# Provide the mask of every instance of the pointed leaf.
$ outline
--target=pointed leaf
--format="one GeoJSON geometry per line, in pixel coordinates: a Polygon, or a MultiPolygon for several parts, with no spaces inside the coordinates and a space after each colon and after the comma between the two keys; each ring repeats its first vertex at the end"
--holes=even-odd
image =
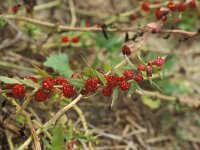
{"type": "Polygon", "coordinates": [[[44,66],[53,68],[56,71],[61,75],[62,75],[68,78],[73,74],[73,71],[70,67],[68,57],[66,54],[60,53],[58,54],[54,54],[50,55],[44,63],[44,66]]]}
{"type": "Polygon", "coordinates": [[[22,79],[18,78],[16,79],[25,85],[29,87],[33,87],[35,89],[39,89],[40,87],[40,85],[36,83],[29,79],[22,79]]]}
{"type": "Polygon", "coordinates": [[[127,97],[131,97],[131,95],[135,92],[138,87],[136,83],[131,83],[130,88],[127,94],[127,97]]]}
{"type": "Polygon", "coordinates": [[[17,79],[13,78],[6,77],[4,76],[0,76],[0,81],[5,82],[3,83],[14,84],[20,83],[17,79]]]}
{"type": "Polygon", "coordinates": [[[103,74],[98,71],[95,71],[96,74],[100,80],[103,84],[104,86],[106,84],[106,80],[103,74]]]}
{"type": "Polygon", "coordinates": [[[112,100],[111,107],[112,108],[117,99],[119,95],[119,88],[116,88],[116,90],[115,88],[112,96],[112,100]]]}
{"type": "Polygon", "coordinates": [[[76,87],[81,88],[83,88],[85,85],[85,81],[83,79],[73,78],[74,79],[70,79],[70,83],[76,87]]]}
{"type": "Polygon", "coordinates": [[[64,137],[65,139],[64,134],[63,129],[64,131],[64,129],[62,125],[58,125],[55,130],[53,134],[52,141],[52,143],[51,150],[63,150],[64,148],[64,137]]]}
{"type": "Polygon", "coordinates": [[[38,71],[39,75],[43,76],[41,77],[45,77],[49,76],[48,73],[47,73],[43,70],[36,66],[37,65],[32,64],[37,71],[38,71]]]}

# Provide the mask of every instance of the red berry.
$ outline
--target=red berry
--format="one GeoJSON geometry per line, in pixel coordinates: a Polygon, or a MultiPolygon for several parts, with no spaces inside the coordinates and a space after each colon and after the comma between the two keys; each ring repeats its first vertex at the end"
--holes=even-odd
{"type": "Polygon", "coordinates": [[[147,66],[146,69],[146,73],[148,77],[151,77],[152,75],[152,66],[147,66]]]}
{"type": "Polygon", "coordinates": [[[158,57],[154,62],[155,62],[155,65],[159,67],[163,65],[164,63],[164,59],[162,57],[158,57]]]}
{"type": "Polygon", "coordinates": [[[53,89],[53,85],[54,87],[53,81],[51,77],[45,77],[47,78],[43,79],[42,83],[42,87],[46,90],[48,91],[52,91],[53,89]]]}
{"type": "Polygon", "coordinates": [[[135,21],[137,18],[137,14],[136,13],[132,13],[134,14],[130,15],[130,17],[129,17],[131,21],[135,21]]]}
{"type": "Polygon", "coordinates": [[[186,9],[186,4],[185,6],[184,2],[181,2],[177,4],[177,10],[181,12],[185,11],[186,9]]]}
{"type": "Polygon", "coordinates": [[[66,98],[70,98],[76,95],[76,93],[74,89],[74,86],[71,84],[65,83],[64,85],[63,83],[62,92],[63,90],[63,94],[66,98]]]}
{"type": "Polygon", "coordinates": [[[172,1],[170,1],[167,5],[168,8],[172,11],[176,11],[177,9],[177,5],[172,1]]]}
{"type": "Polygon", "coordinates": [[[12,12],[15,14],[18,12],[20,5],[14,5],[12,8],[12,12]]]}
{"type": "Polygon", "coordinates": [[[143,2],[141,5],[141,9],[147,12],[150,10],[149,4],[150,5],[148,2],[143,2]]]}
{"type": "Polygon", "coordinates": [[[138,65],[137,70],[140,71],[145,71],[145,66],[143,65],[138,65]]]}
{"type": "Polygon", "coordinates": [[[190,0],[188,3],[189,7],[191,8],[195,8],[196,7],[196,3],[195,0],[190,0]]]}
{"type": "Polygon", "coordinates": [[[61,76],[58,76],[54,78],[53,83],[56,85],[62,85],[67,82],[66,78],[65,78],[61,76]]]}
{"type": "Polygon", "coordinates": [[[49,94],[44,91],[45,90],[40,89],[38,90],[34,93],[35,101],[40,102],[44,102],[46,99],[47,101],[47,99],[49,95],[49,94]]]}
{"type": "Polygon", "coordinates": [[[160,9],[162,8],[157,8],[155,11],[155,15],[157,19],[157,20],[161,20],[166,21],[167,19],[167,15],[166,17],[167,13],[167,12],[160,9]]]}
{"type": "Polygon", "coordinates": [[[29,79],[36,83],[38,83],[37,78],[36,78],[32,76],[27,76],[26,79],[29,79]]]}
{"type": "Polygon", "coordinates": [[[106,97],[108,97],[112,95],[113,91],[111,87],[109,86],[105,86],[102,90],[102,94],[106,97]]]}
{"type": "Polygon", "coordinates": [[[12,93],[14,98],[23,98],[24,97],[26,92],[25,89],[24,85],[22,84],[15,84],[12,88],[12,93]]]}
{"type": "Polygon", "coordinates": [[[150,66],[151,66],[155,64],[155,60],[151,60],[146,63],[150,66]]]}
{"type": "Polygon", "coordinates": [[[78,43],[79,42],[79,38],[80,37],[76,36],[72,38],[72,42],[74,43],[78,43]]]}
{"type": "Polygon", "coordinates": [[[98,89],[98,85],[99,81],[95,79],[89,78],[88,80],[87,78],[85,85],[85,89],[90,92],[94,92],[98,89]]]}
{"type": "Polygon", "coordinates": [[[118,76],[118,82],[124,81],[125,80],[125,76],[118,76]]]}
{"type": "Polygon", "coordinates": [[[122,53],[125,55],[129,56],[131,54],[131,50],[129,46],[128,45],[124,45],[122,48],[122,53]]]}
{"type": "Polygon", "coordinates": [[[119,85],[120,89],[124,91],[128,90],[130,86],[128,82],[126,81],[122,81],[119,85]]]}
{"type": "Polygon", "coordinates": [[[136,76],[135,74],[134,80],[138,83],[142,81],[143,80],[143,76],[141,74],[137,74],[136,76]]]}
{"type": "Polygon", "coordinates": [[[118,84],[118,77],[114,75],[110,74],[106,76],[105,77],[107,81],[107,85],[112,88],[116,87],[118,84]]]}
{"type": "Polygon", "coordinates": [[[133,78],[133,74],[134,75],[132,70],[125,70],[123,73],[124,77],[125,75],[126,80],[131,80],[133,78]]]}
{"type": "Polygon", "coordinates": [[[68,36],[64,36],[63,38],[62,36],[62,42],[64,43],[68,43],[69,41],[69,37],[68,36]]]}

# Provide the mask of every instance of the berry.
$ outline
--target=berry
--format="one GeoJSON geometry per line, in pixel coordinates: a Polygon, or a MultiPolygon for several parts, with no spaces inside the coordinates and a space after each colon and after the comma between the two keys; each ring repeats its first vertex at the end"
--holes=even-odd
{"type": "Polygon", "coordinates": [[[146,63],[150,66],[151,66],[155,64],[155,60],[151,60],[146,63]]]}
{"type": "Polygon", "coordinates": [[[164,59],[161,57],[158,58],[154,61],[156,66],[160,67],[161,66],[164,64],[164,59]]]}
{"type": "Polygon", "coordinates": [[[124,45],[122,48],[122,53],[125,55],[129,56],[131,54],[131,50],[129,46],[128,45],[124,45]]]}
{"type": "Polygon", "coordinates": [[[62,36],[62,42],[64,43],[68,43],[69,41],[69,37],[68,36],[64,36],[63,38],[62,36]]]}
{"type": "Polygon", "coordinates": [[[146,73],[148,77],[151,77],[152,75],[152,66],[147,66],[146,69],[146,73]]]}
{"type": "Polygon", "coordinates": [[[107,86],[105,86],[102,90],[102,94],[106,97],[110,97],[112,95],[113,91],[111,87],[107,86]]]}
{"type": "Polygon", "coordinates": [[[74,43],[78,43],[79,42],[79,38],[80,37],[76,36],[72,38],[72,42],[74,43]]]}
{"type": "Polygon", "coordinates": [[[133,78],[133,74],[134,75],[132,70],[125,70],[123,73],[124,77],[125,75],[126,80],[131,80],[133,78]]]}
{"type": "Polygon", "coordinates": [[[89,78],[88,80],[87,78],[85,85],[85,89],[90,92],[94,92],[98,89],[98,85],[99,81],[95,79],[89,78]]]}
{"type": "Polygon", "coordinates": [[[40,102],[44,102],[46,99],[47,101],[47,99],[49,95],[49,94],[44,91],[45,90],[40,89],[38,90],[34,93],[35,101],[40,102]]]}
{"type": "Polygon", "coordinates": [[[64,83],[62,88],[63,94],[66,98],[70,98],[76,95],[76,93],[74,89],[74,86],[72,84],[64,83]]]}
{"type": "Polygon", "coordinates": [[[140,71],[145,71],[145,66],[143,65],[138,65],[137,70],[140,71]]]}
{"type": "Polygon", "coordinates": [[[130,86],[128,82],[126,81],[122,81],[119,85],[120,89],[124,91],[128,90],[130,86]]]}
{"type": "Polygon", "coordinates": [[[150,5],[148,2],[143,2],[141,5],[141,9],[147,12],[150,10],[149,4],[150,5]]]}
{"type": "Polygon", "coordinates": [[[16,84],[12,87],[12,91],[13,97],[18,98],[23,98],[24,97],[26,92],[25,89],[24,85],[22,84],[16,84]]]}
{"type": "Polygon", "coordinates": [[[114,75],[110,74],[106,76],[105,77],[107,81],[107,85],[111,87],[112,88],[116,87],[118,84],[118,77],[114,75]]]}
{"type": "Polygon", "coordinates": [[[43,79],[42,83],[42,87],[46,90],[48,91],[52,91],[53,89],[53,85],[54,87],[53,81],[51,77],[45,77],[47,78],[43,79]]]}
{"type": "Polygon", "coordinates": [[[58,76],[54,78],[53,83],[56,85],[62,85],[67,82],[66,78],[65,78],[61,76],[58,76]]]}
{"type": "Polygon", "coordinates": [[[130,17],[129,17],[131,21],[135,21],[137,18],[137,14],[136,13],[132,13],[134,14],[130,15],[130,17]]]}
{"type": "Polygon", "coordinates": [[[29,79],[36,83],[38,83],[37,78],[36,78],[32,76],[27,76],[26,79],[29,79]]]}
{"type": "Polygon", "coordinates": [[[188,6],[191,8],[195,8],[196,7],[196,3],[195,0],[191,0],[188,2],[188,6]]]}
{"type": "Polygon", "coordinates": [[[177,10],[181,12],[185,11],[186,9],[186,4],[185,6],[184,2],[181,2],[177,4],[177,10]]]}
{"type": "Polygon", "coordinates": [[[138,83],[142,81],[143,80],[143,76],[141,74],[137,74],[136,76],[135,74],[134,81],[136,81],[138,83]]]}
{"type": "Polygon", "coordinates": [[[167,5],[168,8],[172,11],[176,11],[177,9],[177,5],[172,1],[170,1],[167,5]]]}
{"type": "Polygon", "coordinates": [[[118,82],[124,81],[125,80],[125,76],[118,76],[118,82]]]}
{"type": "Polygon", "coordinates": [[[162,10],[160,9],[162,8],[157,8],[155,11],[155,15],[157,19],[157,20],[161,20],[166,21],[167,19],[167,15],[166,17],[167,12],[162,10]]]}
{"type": "Polygon", "coordinates": [[[12,12],[15,14],[18,12],[20,5],[14,5],[12,8],[12,12]]]}

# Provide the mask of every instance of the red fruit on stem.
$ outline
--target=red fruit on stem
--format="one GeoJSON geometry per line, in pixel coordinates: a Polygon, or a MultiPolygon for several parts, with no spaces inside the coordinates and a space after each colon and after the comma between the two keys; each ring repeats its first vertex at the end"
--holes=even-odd
{"type": "Polygon", "coordinates": [[[12,6],[12,12],[15,14],[18,12],[20,5],[16,5],[12,6]]]}
{"type": "Polygon", "coordinates": [[[118,76],[118,82],[124,81],[125,80],[125,76],[118,76]]]}
{"type": "Polygon", "coordinates": [[[70,98],[76,95],[76,93],[74,89],[74,86],[71,84],[65,83],[64,85],[63,83],[62,92],[63,90],[63,94],[66,98],[70,98]]]}
{"type": "Polygon", "coordinates": [[[63,38],[62,36],[62,43],[68,43],[69,41],[69,37],[68,36],[64,36],[63,38]]]}
{"type": "Polygon", "coordinates": [[[90,92],[97,92],[95,91],[99,88],[98,87],[99,80],[94,79],[90,78],[88,80],[87,78],[85,85],[85,89],[90,92]]]}
{"type": "Polygon", "coordinates": [[[131,50],[129,46],[128,45],[124,45],[122,48],[122,53],[125,55],[129,56],[131,54],[131,50]]]}
{"type": "Polygon", "coordinates": [[[181,12],[185,11],[186,9],[186,4],[185,6],[184,2],[181,2],[177,4],[177,10],[181,12]]]}
{"type": "Polygon", "coordinates": [[[151,60],[146,63],[150,66],[151,66],[155,64],[155,60],[151,60]]]}
{"type": "Polygon", "coordinates": [[[122,81],[119,85],[120,89],[124,91],[128,90],[130,86],[130,84],[126,81],[122,81]]]}
{"type": "Polygon", "coordinates": [[[143,80],[143,76],[141,74],[137,74],[136,76],[135,74],[134,81],[136,81],[138,83],[142,81],[143,80]]]}
{"type": "Polygon", "coordinates": [[[146,69],[146,73],[148,77],[151,77],[152,75],[152,66],[147,66],[146,69]]]}
{"type": "Polygon", "coordinates": [[[177,5],[172,1],[170,1],[167,5],[168,8],[172,11],[176,11],[177,9],[177,5]]]}
{"type": "Polygon", "coordinates": [[[167,19],[167,15],[166,17],[167,13],[167,12],[160,9],[162,8],[157,8],[155,11],[155,15],[157,19],[157,20],[161,20],[166,21],[167,19]]]}
{"type": "Polygon", "coordinates": [[[52,91],[53,89],[53,85],[54,87],[53,81],[51,77],[45,77],[47,78],[43,79],[42,83],[42,87],[46,90],[48,91],[52,91]]]}
{"type": "Polygon", "coordinates": [[[164,63],[164,59],[162,57],[158,57],[155,61],[155,65],[159,67],[163,65],[164,63]]]}
{"type": "Polygon", "coordinates": [[[26,92],[25,89],[24,85],[22,84],[15,84],[12,88],[12,93],[14,98],[23,98],[24,97],[26,92]]]}
{"type": "Polygon", "coordinates": [[[131,21],[135,21],[137,18],[137,14],[136,13],[132,13],[134,14],[130,15],[130,17],[129,17],[131,21]]]}
{"type": "Polygon", "coordinates": [[[124,75],[126,80],[131,80],[133,78],[133,74],[134,75],[132,70],[126,70],[123,72],[123,76],[124,75]]]}
{"type": "Polygon", "coordinates": [[[54,78],[53,83],[56,85],[62,85],[67,82],[67,79],[66,78],[61,76],[58,76],[54,78]]]}
{"type": "Polygon", "coordinates": [[[116,87],[118,84],[118,77],[114,75],[110,74],[106,76],[105,77],[107,81],[107,85],[111,87],[112,88],[116,87]]]}
{"type": "Polygon", "coordinates": [[[191,0],[188,2],[188,6],[191,8],[195,8],[196,7],[196,3],[195,0],[191,0]]]}
{"type": "Polygon", "coordinates": [[[40,89],[38,90],[34,93],[34,95],[35,101],[39,102],[43,102],[46,101],[49,95],[49,94],[44,91],[45,90],[40,89]]]}
{"type": "Polygon", "coordinates": [[[145,71],[145,66],[141,64],[142,65],[138,65],[137,70],[140,71],[145,71]]]}
{"type": "Polygon", "coordinates": [[[102,93],[105,97],[110,97],[112,95],[113,91],[111,87],[107,86],[105,86],[102,90],[101,94],[102,93]]]}
{"type": "Polygon", "coordinates": [[[72,38],[72,42],[74,43],[78,43],[79,42],[79,38],[80,37],[76,36],[72,38]]]}
{"type": "Polygon", "coordinates": [[[141,5],[141,9],[147,12],[150,10],[149,4],[150,5],[148,2],[143,2],[141,5]]]}

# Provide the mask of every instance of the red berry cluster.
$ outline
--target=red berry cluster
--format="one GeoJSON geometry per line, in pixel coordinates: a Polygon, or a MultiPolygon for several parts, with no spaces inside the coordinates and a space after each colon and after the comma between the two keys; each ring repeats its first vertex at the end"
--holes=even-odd
{"type": "MultiPolygon", "coordinates": [[[[195,0],[184,0],[174,1],[172,0],[170,1],[165,5],[163,2],[155,1],[151,3],[146,1],[147,2],[142,2],[140,6],[142,11],[148,12],[152,9],[154,9],[155,13],[155,16],[157,19],[158,20],[166,21],[167,20],[167,16],[170,12],[174,12],[176,11],[180,12],[184,12],[187,8],[188,7],[192,9],[194,9],[196,7],[196,3],[195,0]],[[155,8],[153,5],[155,4],[159,6],[155,8]]],[[[130,20],[132,21],[136,20],[136,19],[138,15],[136,13],[132,13],[134,14],[130,15],[130,20]]]]}
{"type": "Polygon", "coordinates": [[[77,36],[72,37],[71,39],[67,36],[63,36],[61,40],[63,44],[64,43],[69,43],[71,41],[73,43],[78,43],[79,41],[79,37],[77,36]]]}
{"type": "MultiPolygon", "coordinates": [[[[125,70],[123,71],[123,75],[109,74],[108,75],[103,73],[104,72],[99,72],[103,75],[105,82],[105,83],[101,82],[97,75],[94,77],[88,77],[84,76],[81,74],[73,74],[69,80],[69,81],[64,77],[60,76],[52,77],[48,76],[43,79],[38,81],[38,79],[34,77],[30,76],[26,77],[26,79],[29,79],[36,83],[40,84],[40,88],[36,91],[35,90],[34,97],[35,101],[39,102],[43,102],[47,100],[51,95],[53,93],[60,90],[62,93],[64,97],[69,98],[73,97],[80,93],[81,94],[83,95],[92,94],[100,90],[102,94],[106,97],[108,97],[112,95],[114,89],[118,88],[123,91],[125,91],[129,90],[131,81],[132,82],[136,82],[137,84],[142,81],[144,77],[151,77],[153,73],[153,70],[161,70],[164,63],[164,58],[160,57],[156,58],[158,59],[148,61],[148,62],[144,64],[140,64],[137,66],[137,70],[125,70]],[[69,82],[72,79],[78,79],[82,80],[84,84],[82,88],[74,86],[73,84],[69,82]]],[[[23,99],[26,95],[26,91],[28,94],[28,89],[25,85],[21,84],[7,84],[4,89],[8,91],[6,94],[11,97],[18,99],[23,99]]]]}

